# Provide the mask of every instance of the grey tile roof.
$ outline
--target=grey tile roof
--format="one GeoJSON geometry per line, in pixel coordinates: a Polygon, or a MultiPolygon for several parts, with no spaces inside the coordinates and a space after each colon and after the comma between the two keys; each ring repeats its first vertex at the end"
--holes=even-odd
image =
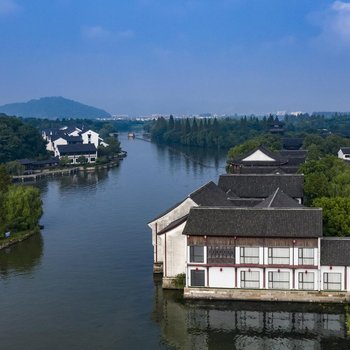
{"type": "Polygon", "coordinates": [[[188,214],[175,220],[168,225],[163,229],[156,234],[161,235],[177,227],[186,221],[188,217],[188,214]]]}
{"type": "Polygon", "coordinates": [[[81,136],[73,136],[65,135],[61,137],[66,140],[68,142],[83,142],[83,140],[81,136]]]}
{"type": "Polygon", "coordinates": [[[337,237],[327,238],[322,238],[321,243],[321,257],[320,261],[321,265],[328,266],[350,266],[350,238],[337,237]]]}
{"type": "Polygon", "coordinates": [[[233,159],[233,163],[237,164],[252,165],[262,165],[273,166],[286,164],[288,161],[287,159],[283,157],[278,153],[276,153],[272,152],[263,146],[259,146],[253,150],[241,156],[234,160],[233,159]],[[256,152],[256,151],[260,151],[265,154],[269,157],[273,159],[275,160],[273,161],[245,161],[243,160],[256,152]]]}
{"type": "Polygon", "coordinates": [[[201,206],[227,206],[231,205],[227,198],[226,193],[213,182],[211,181],[206,184],[197,190],[191,193],[189,196],[194,202],[201,206]]]}
{"type": "MultiPolygon", "coordinates": [[[[191,198],[197,205],[204,206],[230,206],[231,204],[226,195],[214,182],[211,181],[201,187],[187,196],[187,198],[191,198]]],[[[186,197],[185,199],[177,203],[176,204],[160,214],[149,222],[150,223],[162,217],[172,211],[186,200],[186,197]]]]}
{"type": "Polygon", "coordinates": [[[272,174],[277,173],[284,174],[282,173],[291,174],[296,174],[300,167],[296,166],[287,166],[283,165],[285,166],[251,166],[247,167],[245,166],[240,168],[239,172],[242,174],[272,174]]]}
{"type": "Polygon", "coordinates": [[[225,192],[232,190],[238,197],[245,198],[266,198],[278,188],[279,188],[285,193],[294,198],[303,198],[304,176],[299,174],[226,174],[220,176],[218,186],[225,192]]]}
{"type": "Polygon", "coordinates": [[[254,207],[258,204],[262,202],[262,199],[246,198],[229,198],[229,202],[230,201],[232,206],[239,207],[254,207]]]}
{"type": "Polygon", "coordinates": [[[94,144],[69,144],[67,145],[58,145],[57,148],[60,154],[61,155],[71,153],[69,154],[74,153],[78,154],[83,153],[92,153],[96,152],[96,148],[94,144]]]}
{"type": "Polygon", "coordinates": [[[302,138],[283,138],[282,142],[283,146],[283,148],[288,149],[300,149],[303,144],[304,139],[302,138]]]}
{"type": "Polygon", "coordinates": [[[191,208],[183,234],[187,235],[204,236],[234,236],[257,237],[282,237],[309,238],[322,236],[322,209],[318,208],[294,208],[290,209],[262,208],[206,207],[191,208]]]}
{"type": "Polygon", "coordinates": [[[343,153],[345,153],[349,154],[350,152],[350,147],[342,147],[339,149],[341,149],[343,153]]]}
{"type": "Polygon", "coordinates": [[[291,197],[286,194],[281,190],[278,187],[275,192],[261,202],[254,207],[259,208],[300,208],[304,206],[302,205],[291,197]]]}

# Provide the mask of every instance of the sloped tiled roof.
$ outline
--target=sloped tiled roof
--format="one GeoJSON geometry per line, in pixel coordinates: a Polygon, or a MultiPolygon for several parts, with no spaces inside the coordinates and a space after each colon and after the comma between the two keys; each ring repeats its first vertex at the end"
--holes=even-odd
{"type": "Polygon", "coordinates": [[[194,202],[201,206],[229,206],[230,204],[224,191],[215,184],[215,183],[211,181],[206,184],[197,190],[191,193],[189,196],[194,202]]]}
{"type": "Polygon", "coordinates": [[[241,163],[245,165],[251,165],[258,164],[262,165],[266,164],[268,166],[287,164],[288,160],[277,153],[272,152],[265,147],[261,145],[253,150],[233,160],[233,163],[241,163]],[[247,158],[253,154],[258,151],[259,151],[263,153],[268,157],[273,159],[273,161],[265,161],[261,160],[253,161],[249,160],[249,162],[243,159],[247,158]]]}
{"type": "Polygon", "coordinates": [[[299,208],[304,207],[291,197],[286,194],[281,190],[278,187],[275,192],[261,202],[254,207],[259,208],[299,208]]]}
{"type": "Polygon", "coordinates": [[[235,236],[258,237],[282,237],[309,238],[322,236],[322,209],[318,208],[247,208],[225,207],[196,207],[191,209],[184,229],[183,234],[187,235],[204,236],[235,236]]]}
{"type": "Polygon", "coordinates": [[[350,238],[337,237],[327,238],[322,238],[321,243],[321,257],[320,261],[321,265],[327,266],[350,266],[350,238]]]}
{"type": "Polygon", "coordinates": [[[94,144],[69,144],[67,145],[58,145],[57,147],[60,154],[74,153],[87,152],[96,152],[96,148],[94,144]]]}
{"type": "MultiPolygon", "coordinates": [[[[211,181],[201,187],[187,196],[187,198],[191,198],[197,205],[204,206],[230,206],[231,204],[226,195],[214,182],[211,181]]],[[[160,214],[149,222],[149,223],[154,221],[162,217],[170,212],[176,208],[186,200],[186,197],[185,199],[177,203],[176,204],[160,214]]]]}
{"type": "Polygon", "coordinates": [[[279,188],[285,193],[294,198],[303,198],[304,176],[299,174],[225,174],[220,176],[218,186],[226,193],[230,190],[234,192],[238,197],[245,198],[266,198],[278,188],[279,188]]]}

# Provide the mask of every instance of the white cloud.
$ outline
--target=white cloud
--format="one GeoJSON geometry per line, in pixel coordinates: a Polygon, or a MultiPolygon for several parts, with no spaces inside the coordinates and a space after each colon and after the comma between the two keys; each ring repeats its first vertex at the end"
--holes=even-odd
{"type": "Polygon", "coordinates": [[[347,47],[350,46],[350,3],[342,1],[337,0],[332,3],[327,10],[322,13],[318,13],[314,18],[319,26],[321,26],[321,32],[316,41],[319,42],[323,45],[331,46],[335,48],[347,47]]]}
{"type": "Polygon", "coordinates": [[[82,30],[82,34],[85,38],[90,39],[96,40],[105,39],[109,37],[110,36],[110,32],[102,27],[100,26],[91,26],[89,27],[83,27],[82,30]]]}
{"type": "Polygon", "coordinates": [[[107,30],[109,29],[104,28],[101,26],[87,26],[82,28],[82,36],[87,39],[92,40],[105,40],[107,39],[113,41],[117,41],[130,39],[134,37],[134,33],[131,29],[116,31],[118,32],[107,30]]]}
{"type": "Polygon", "coordinates": [[[128,39],[134,37],[134,32],[131,30],[122,30],[124,31],[119,31],[117,34],[118,38],[123,39],[128,39]]]}
{"type": "Polygon", "coordinates": [[[14,0],[0,0],[0,15],[7,15],[15,13],[21,10],[21,6],[17,4],[14,0]]]}

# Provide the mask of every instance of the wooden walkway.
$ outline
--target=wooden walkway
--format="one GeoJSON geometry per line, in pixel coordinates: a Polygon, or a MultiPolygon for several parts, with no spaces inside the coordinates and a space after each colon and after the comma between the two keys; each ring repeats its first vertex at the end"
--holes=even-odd
{"type": "Polygon", "coordinates": [[[12,179],[14,183],[18,183],[23,182],[21,183],[31,182],[35,182],[39,179],[41,179],[47,177],[52,177],[68,175],[74,174],[78,172],[80,168],[76,167],[75,168],[56,170],[48,171],[44,171],[39,173],[35,173],[26,175],[17,176],[13,176],[12,179]]]}

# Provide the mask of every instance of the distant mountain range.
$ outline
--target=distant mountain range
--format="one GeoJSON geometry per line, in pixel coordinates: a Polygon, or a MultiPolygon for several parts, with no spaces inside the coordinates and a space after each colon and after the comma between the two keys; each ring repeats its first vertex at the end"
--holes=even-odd
{"type": "Polygon", "coordinates": [[[20,116],[26,118],[32,117],[37,118],[46,118],[50,119],[63,118],[82,118],[93,119],[101,117],[112,117],[109,113],[104,110],[90,106],[71,100],[61,97],[45,97],[38,99],[34,99],[27,102],[7,104],[0,107],[0,113],[4,113],[11,116],[20,116]]]}

